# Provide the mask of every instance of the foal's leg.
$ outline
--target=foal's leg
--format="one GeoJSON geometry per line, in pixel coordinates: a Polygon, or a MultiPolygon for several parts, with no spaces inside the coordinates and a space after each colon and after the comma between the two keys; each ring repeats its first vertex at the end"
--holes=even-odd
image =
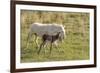
{"type": "Polygon", "coordinates": [[[38,49],[38,54],[40,54],[40,52],[43,45],[44,47],[45,43],[44,41],[40,46],[39,51],[38,49]]]}
{"type": "Polygon", "coordinates": [[[51,42],[50,49],[50,55],[52,50],[52,45],[53,45],[51,42]]]}

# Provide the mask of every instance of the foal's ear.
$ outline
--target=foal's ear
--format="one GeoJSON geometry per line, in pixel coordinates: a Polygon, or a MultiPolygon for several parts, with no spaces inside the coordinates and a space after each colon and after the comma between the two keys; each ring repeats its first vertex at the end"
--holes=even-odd
{"type": "Polygon", "coordinates": [[[58,32],[59,35],[61,32],[58,32]]]}

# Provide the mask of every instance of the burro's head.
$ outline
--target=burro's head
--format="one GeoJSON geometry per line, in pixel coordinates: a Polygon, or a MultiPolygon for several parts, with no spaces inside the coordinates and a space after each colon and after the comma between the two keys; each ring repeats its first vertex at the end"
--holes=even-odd
{"type": "Polygon", "coordinates": [[[61,41],[65,39],[66,36],[65,31],[65,27],[62,25],[60,25],[60,29],[59,40],[61,40],[61,41]]]}

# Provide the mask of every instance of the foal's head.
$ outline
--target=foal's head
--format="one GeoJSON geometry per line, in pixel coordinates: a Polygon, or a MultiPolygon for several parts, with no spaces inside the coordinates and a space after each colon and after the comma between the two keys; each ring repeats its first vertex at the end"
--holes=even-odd
{"type": "Polygon", "coordinates": [[[60,32],[56,33],[58,34],[52,36],[52,42],[53,42],[59,39],[59,36],[60,32]]]}

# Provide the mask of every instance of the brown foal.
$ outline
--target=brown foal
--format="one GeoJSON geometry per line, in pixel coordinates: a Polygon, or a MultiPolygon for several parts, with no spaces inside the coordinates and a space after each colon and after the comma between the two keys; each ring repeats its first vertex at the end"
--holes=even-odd
{"type": "Polygon", "coordinates": [[[59,39],[59,35],[60,33],[59,31],[56,35],[52,35],[44,34],[42,37],[42,42],[38,51],[38,55],[40,53],[41,49],[47,42],[48,41],[51,43],[50,48],[50,54],[52,49],[52,44],[59,39]]]}

